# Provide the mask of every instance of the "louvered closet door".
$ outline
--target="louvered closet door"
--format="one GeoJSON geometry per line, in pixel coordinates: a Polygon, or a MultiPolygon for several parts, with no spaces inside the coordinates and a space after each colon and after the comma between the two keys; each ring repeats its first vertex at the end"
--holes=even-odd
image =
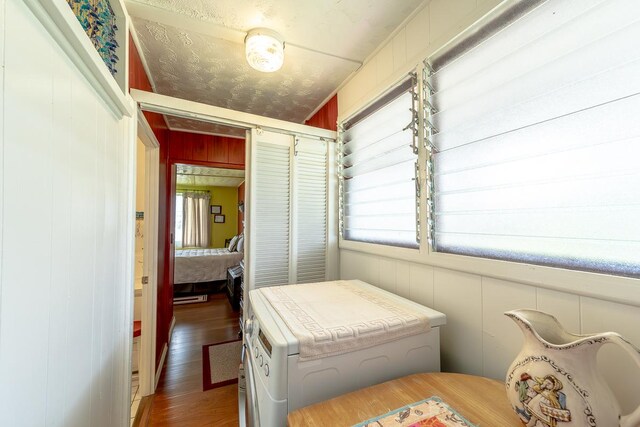
{"type": "Polygon", "coordinates": [[[252,280],[251,288],[256,288],[290,283],[290,231],[291,155],[292,137],[274,133],[252,131],[251,193],[250,230],[250,276],[252,280]]]}
{"type": "Polygon", "coordinates": [[[294,226],[293,265],[295,271],[296,283],[304,283],[324,281],[326,276],[327,222],[327,143],[323,141],[297,138],[295,148],[293,175],[293,222],[294,226]]]}

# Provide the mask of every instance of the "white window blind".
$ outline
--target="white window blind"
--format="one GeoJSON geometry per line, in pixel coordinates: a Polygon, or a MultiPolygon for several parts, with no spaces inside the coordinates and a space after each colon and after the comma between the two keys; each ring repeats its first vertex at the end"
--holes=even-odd
{"type": "Polygon", "coordinates": [[[293,216],[295,239],[294,259],[296,275],[296,283],[306,283],[324,281],[326,276],[327,220],[327,143],[323,141],[306,139],[299,137],[295,142],[293,194],[294,202],[293,216]]]}
{"type": "Polygon", "coordinates": [[[411,77],[379,99],[368,108],[341,124],[340,190],[341,194],[341,230],[343,239],[374,243],[417,248],[419,241],[418,231],[417,184],[416,176],[418,155],[417,132],[417,92],[415,75],[411,77]]]}
{"type": "Polygon", "coordinates": [[[433,59],[429,82],[433,90],[426,99],[436,110],[431,118],[437,131],[432,137],[435,193],[433,212],[435,223],[434,246],[437,251],[495,258],[636,277],[640,276],[640,111],[640,1],[548,0],[512,19],[514,14],[507,13],[488,24],[452,54],[433,59]]]}
{"type": "Polygon", "coordinates": [[[254,287],[289,284],[290,255],[290,148],[287,141],[285,145],[256,140],[254,144],[255,153],[252,165],[254,177],[252,193],[256,194],[252,208],[255,212],[255,223],[252,227],[254,233],[251,242],[253,250],[254,287]]]}

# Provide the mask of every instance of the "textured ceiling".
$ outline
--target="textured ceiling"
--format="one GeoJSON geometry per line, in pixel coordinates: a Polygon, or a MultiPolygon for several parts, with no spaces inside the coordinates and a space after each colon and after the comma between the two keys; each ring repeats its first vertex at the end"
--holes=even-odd
{"type": "Polygon", "coordinates": [[[408,16],[421,4],[423,0],[130,0],[126,2],[133,16],[132,21],[156,91],[162,94],[269,117],[301,123],[318,108],[381,42],[408,16]],[[285,41],[285,62],[281,70],[274,73],[262,73],[252,69],[245,61],[243,41],[244,32],[257,27],[265,27],[281,33],[285,41]]]}
{"type": "Polygon", "coordinates": [[[223,135],[241,138],[245,138],[246,134],[246,130],[241,128],[232,127],[219,124],[205,122],[197,120],[165,115],[168,125],[171,130],[176,130],[189,131],[202,132],[215,135],[223,135]]]}
{"type": "Polygon", "coordinates": [[[211,186],[217,186],[238,187],[244,180],[244,170],[240,170],[216,168],[212,168],[182,164],[176,165],[177,176],[176,177],[176,183],[180,185],[211,186]]]}
{"type": "Polygon", "coordinates": [[[356,67],[353,63],[304,50],[287,50],[285,63],[280,71],[273,73],[262,73],[251,68],[246,62],[242,45],[210,36],[191,32],[186,29],[173,27],[140,19],[133,20],[143,52],[158,93],[269,117],[301,123],[356,67]]]}

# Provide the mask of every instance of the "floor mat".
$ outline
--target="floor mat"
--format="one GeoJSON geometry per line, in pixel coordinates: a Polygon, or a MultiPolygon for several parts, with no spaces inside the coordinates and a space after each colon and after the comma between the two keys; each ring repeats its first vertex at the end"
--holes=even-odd
{"type": "Polygon", "coordinates": [[[208,390],[238,382],[238,370],[240,362],[242,345],[242,339],[206,345],[203,346],[203,390],[208,390]]]}

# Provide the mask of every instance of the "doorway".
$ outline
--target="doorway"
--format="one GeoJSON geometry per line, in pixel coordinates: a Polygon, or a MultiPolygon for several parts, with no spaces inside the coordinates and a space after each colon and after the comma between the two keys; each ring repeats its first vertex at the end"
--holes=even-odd
{"type": "MultiPolygon", "coordinates": [[[[240,265],[243,259],[244,246],[242,206],[239,202],[244,200],[244,169],[215,167],[178,163],[175,168],[174,221],[175,250],[174,255],[174,305],[207,301],[207,294],[224,292],[226,288],[228,270],[240,265]]],[[[238,310],[237,302],[230,298],[234,310],[238,310]]]]}
{"type": "Polygon", "coordinates": [[[139,403],[142,397],[153,394],[156,386],[155,355],[156,315],[158,227],[158,202],[159,182],[158,178],[160,145],[142,112],[138,110],[138,118],[136,152],[136,203],[134,279],[134,322],[132,339],[131,418],[135,418],[139,403]]]}

